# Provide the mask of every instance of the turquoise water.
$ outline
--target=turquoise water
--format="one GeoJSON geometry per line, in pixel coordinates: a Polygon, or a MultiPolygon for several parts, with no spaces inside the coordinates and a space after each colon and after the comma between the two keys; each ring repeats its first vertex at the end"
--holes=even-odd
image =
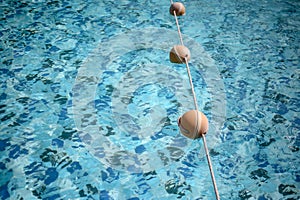
{"type": "MultiPolygon", "coordinates": [[[[193,101],[185,66],[169,63],[168,56],[170,49],[179,42],[174,19],[169,13],[169,1],[61,1],[28,0],[16,1],[4,0],[0,6],[1,13],[0,46],[1,55],[0,128],[0,199],[193,199],[214,199],[214,193],[201,140],[192,141],[180,135],[176,119],[185,112],[193,108],[193,101]]],[[[199,107],[209,117],[210,125],[207,140],[221,199],[268,199],[300,199],[299,183],[300,109],[300,54],[299,49],[300,23],[300,1],[274,1],[231,1],[220,1],[184,1],[187,13],[179,19],[184,42],[191,52],[190,65],[199,107]]]]}

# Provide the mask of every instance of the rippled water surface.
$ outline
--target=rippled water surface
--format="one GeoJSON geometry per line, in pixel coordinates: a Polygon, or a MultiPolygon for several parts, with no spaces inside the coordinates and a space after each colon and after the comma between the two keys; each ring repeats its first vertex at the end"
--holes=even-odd
{"type": "MultiPolygon", "coordinates": [[[[151,199],[214,199],[214,192],[201,140],[192,141],[182,136],[177,126],[177,118],[194,106],[188,78],[184,65],[169,63],[169,50],[179,42],[174,18],[169,13],[170,1],[122,1],[88,0],[84,1],[44,0],[3,0],[0,5],[0,72],[1,76],[0,105],[0,199],[122,199],[126,200],[151,199]]],[[[207,116],[210,122],[210,129],[206,136],[221,199],[236,199],[283,200],[300,198],[299,150],[300,146],[300,50],[300,2],[292,0],[269,0],[205,1],[183,1],[186,7],[186,15],[179,18],[184,43],[191,51],[190,67],[199,107],[207,116]]]]}

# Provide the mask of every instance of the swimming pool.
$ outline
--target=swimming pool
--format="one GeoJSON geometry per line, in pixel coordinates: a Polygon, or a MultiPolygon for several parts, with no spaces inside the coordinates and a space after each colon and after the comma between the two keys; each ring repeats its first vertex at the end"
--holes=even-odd
{"type": "MultiPolygon", "coordinates": [[[[0,5],[1,13],[0,45],[1,55],[1,107],[0,162],[1,176],[0,193],[1,199],[208,199],[215,199],[201,140],[191,141],[181,135],[177,126],[177,118],[186,111],[194,108],[185,66],[169,63],[168,53],[172,46],[179,43],[174,20],[169,11],[170,1],[95,1],[32,0],[10,1],[6,0],[0,5]]],[[[300,99],[299,90],[300,86],[299,43],[300,2],[291,0],[247,1],[196,1],[183,1],[186,7],[187,14],[179,19],[185,43],[191,51],[190,65],[199,107],[208,117],[211,125],[207,139],[221,199],[299,199],[299,191],[300,99]]]]}

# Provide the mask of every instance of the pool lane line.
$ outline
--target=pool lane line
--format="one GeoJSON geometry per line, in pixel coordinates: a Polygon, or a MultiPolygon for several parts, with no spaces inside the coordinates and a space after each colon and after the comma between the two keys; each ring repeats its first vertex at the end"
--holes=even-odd
{"type": "MultiPolygon", "coordinates": [[[[211,161],[210,157],[209,152],[206,141],[205,134],[202,134],[202,138],[206,155],[209,168],[211,177],[213,184],[215,195],[217,200],[220,200],[220,198],[216,182],[215,178],[211,161]]],[[[184,59],[188,75],[193,97],[194,105],[197,112],[198,110],[198,106],[196,96],[194,89],[193,82],[192,84],[192,79],[188,62],[187,56],[185,56],[184,59]]],[[[184,46],[179,24],[175,8],[173,12],[173,13],[176,23],[178,33],[180,41],[181,41],[181,45],[184,46]]],[[[197,122],[198,123],[198,111],[197,113],[197,120],[196,120],[197,122]]],[[[170,1],[172,7],[173,2],[172,0],[170,1]]],[[[197,124],[196,128],[197,126],[198,128],[198,124],[197,124]]]]}

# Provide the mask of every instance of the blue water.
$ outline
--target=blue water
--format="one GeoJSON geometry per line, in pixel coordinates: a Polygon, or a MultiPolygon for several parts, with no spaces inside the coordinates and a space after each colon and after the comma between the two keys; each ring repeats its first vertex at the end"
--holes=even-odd
{"type": "MultiPolygon", "coordinates": [[[[192,141],[182,136],[177,126],[177,118],[185,112],[193,108],[193,101],[185,66],[170,63],[168,59],[169,50],[179,41],[173,16],[169,15],[169,1],[104,1],[88,0],[84,1],[4,0],[0,6],[0,46],[1,56],[0,69],[1,73],[0,110],[0,199],[131,199],[214,199],[214,192],[201,140],[192,141]]],[[[221,199],[236,199],[283,200],[300,198],[299,150],[300,146],[300,51],[300,1],[291,0],[195,1],[184,1],[187,13],[179,19],[184,42],[191,52],[190,66],[199,108],[206,114],[210,122],[210,129],[206,136],[221,199]]]]}

